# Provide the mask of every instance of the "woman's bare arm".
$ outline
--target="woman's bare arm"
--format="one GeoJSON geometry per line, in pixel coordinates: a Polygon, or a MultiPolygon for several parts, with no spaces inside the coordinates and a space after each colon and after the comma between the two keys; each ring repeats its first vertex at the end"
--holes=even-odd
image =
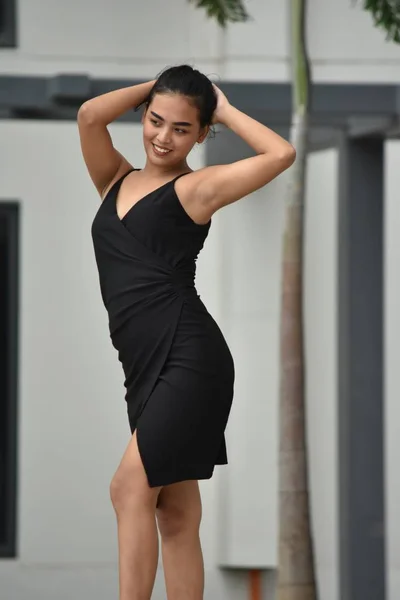
{"type": "Polygon", "coordinates": [[[110,92],[86,101],[79,109],[77,118],[82,152],[84,160],[91,178],[101,196],[112,180],[121,176],[133,166],[114,148],[107,126],[123,114],[142,103],[148,95],[155,82],[151,81],[137,85],[110,92]]]}
{"type": "Polygon", "coordinates": [[[292,145],[279,135],[270,129],[231,105],[219,89],[218,92],[218,104],[214,120],[225,125],[244,140],[255,151],[256,156],[225,165],[210,166],[198,171],[191,176],[191,191],[204,208],[212,214],[220,208],[234,202],[259,189],[268,183],[293,164],[296,156],[295,150],[292,145]]]}

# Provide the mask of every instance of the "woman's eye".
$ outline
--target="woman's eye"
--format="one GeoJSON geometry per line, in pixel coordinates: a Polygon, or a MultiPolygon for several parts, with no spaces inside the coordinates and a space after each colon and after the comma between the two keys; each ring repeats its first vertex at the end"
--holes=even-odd
{"type": "MultiPolygon", "coordinates": [[[[157,127],[160,126],[160,122],[155,119],[150,119],[150,121],[153,125],[157,127]]],[[[184,134],[188,132],[187,131],[182,129],[176,128],[175,131],[180,134],[184,134]]]]}

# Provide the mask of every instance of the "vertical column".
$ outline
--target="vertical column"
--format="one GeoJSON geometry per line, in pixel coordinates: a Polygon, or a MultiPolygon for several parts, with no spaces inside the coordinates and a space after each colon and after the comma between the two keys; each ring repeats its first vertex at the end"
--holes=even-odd
{"type": "Polygon", "coordinates": [[[339,147],[339,218],[338,223],[339,247],[338,316],[339,330],[338,334],[339,418],[339,534],[340,600],[385,600],[385,526],[384,503],[384,439],[383,324],[383,140],[375,138],[350,139],[343,135],[339,147]]]}

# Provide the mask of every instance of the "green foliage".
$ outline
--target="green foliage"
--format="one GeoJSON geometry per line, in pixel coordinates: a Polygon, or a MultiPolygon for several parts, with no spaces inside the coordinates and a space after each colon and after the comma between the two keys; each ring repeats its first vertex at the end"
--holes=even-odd
{"type": "Polygon", "coordinates": [[[385,29],[387,33],[388,40],[392,40],[397,43],[400,43],[400,0],[363,0],[364,9],[372,13],[376,25],[385,29]]]}
{"type": "Polygon", "coordinates": [[[199,8],[204,8],[209,18],[215,18],[222,27],[226,27],[228,22],[243,22],[249,20],[249,15],[245,8],[242,0],[188,0],[195,4],[199,8]]]}

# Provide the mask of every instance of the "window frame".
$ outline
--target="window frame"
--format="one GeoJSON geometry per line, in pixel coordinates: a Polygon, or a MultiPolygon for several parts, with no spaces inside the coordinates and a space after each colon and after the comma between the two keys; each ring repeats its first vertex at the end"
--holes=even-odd
{"type": "Polygon", "coordinates": [[[18,201],[0,199],[0,218],[7,221],[7,230],[9,234],[9,259],[8,272],[16,274],[7,285],[8,295],[8,351],[9,355],[8,366],[7,388],[8,392],[5,401],[8,407],[6,427],[9,434],[5,460],[5,487],[6,491],[5,498],[5,515],[1,515],[6,524],[4,540],[0,539],[0,558],[17,558],[17,496],[18,466],[18,365],[19,333],[19,285],[20,275],[19,254],[20,232],[20,205],[18,201]]]}
{"type": "Polygon", "coordinates": [[[0,48],[15,48],[17,45],[16,20],[17,0],[0,0],[0,4],[3,4],[4,8],[5,21],[3,25],[0,29],[0,48]]]}

